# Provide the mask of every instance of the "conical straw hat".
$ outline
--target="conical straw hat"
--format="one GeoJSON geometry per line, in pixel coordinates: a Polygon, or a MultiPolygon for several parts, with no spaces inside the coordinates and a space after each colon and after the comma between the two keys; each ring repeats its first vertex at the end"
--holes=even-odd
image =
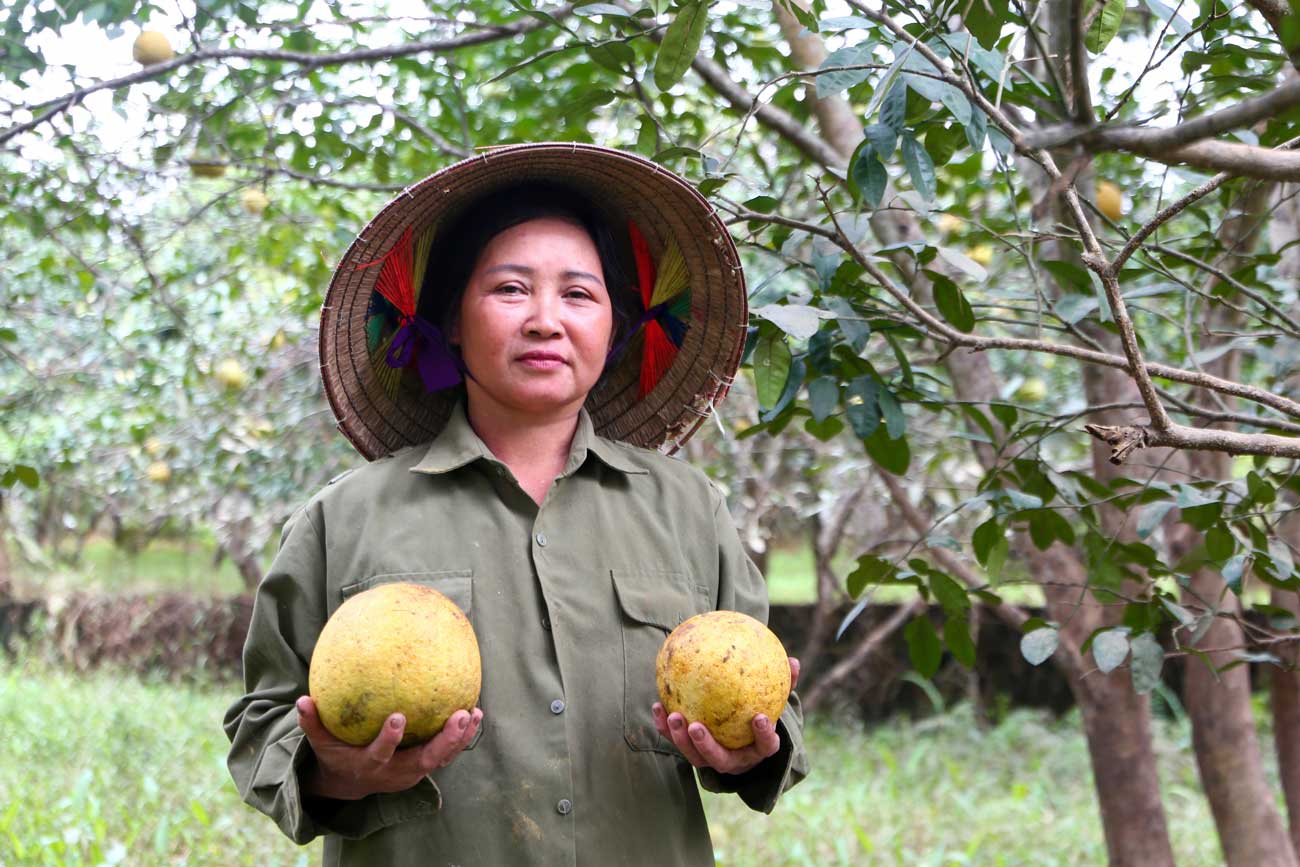
{"type": "Polygon", "coordinates": [[[409,187],[385,206],[352,243],[335,270],[323,304],[319,341],[320,365],[326,394],[340,430],[363,456],[372,461],[407,446],[430,441],[442,430],[457,396],[454,390],[424,392],[414,371],[404,371],[399,388],[393,386],[393,369],[373,360],[366,325],[380,270],[375,266],[409,228],[417,236],[453,217],[480,196],[511,184],[537,179],[564,183],[585,194],[616,228],[634,220],[657,263],[671,238],[678,244],[689,275],[690,315],[687,330],[671,366],[643,399],[638,399],[639,355],[633,351],[620,354],[585,403],[599,435],[649,448],[673,452],[690,437],[728,391],[743,349],[748,315],[744,279],[737,251],[728,231],[711,206],[689,182],[655,162],[621,151],[580,143],[539,143],[494,148],[444,169],[409,187]]]}

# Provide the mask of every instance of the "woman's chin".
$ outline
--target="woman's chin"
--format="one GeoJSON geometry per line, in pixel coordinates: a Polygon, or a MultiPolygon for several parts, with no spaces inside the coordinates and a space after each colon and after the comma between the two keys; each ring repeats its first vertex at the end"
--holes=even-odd
{"type": "MultiPolygon", "coordinates": [[[[585,401],[587,394],[574,389],[570,383],[567,387],[545,387],[538,382],[528,387],[517,388],[501,393],[483,393],[479,395],[499,404],[529,415],[546,416],[573,406],[581,406],[585,401]]],[[[470,395],[471,401],[476,395],[471,391],[470,395]]]]}

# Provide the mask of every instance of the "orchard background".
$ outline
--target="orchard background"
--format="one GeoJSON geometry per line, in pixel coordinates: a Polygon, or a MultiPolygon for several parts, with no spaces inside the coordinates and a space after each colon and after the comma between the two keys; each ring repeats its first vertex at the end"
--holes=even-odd
{"type": "Polygon", "coordinates": [[[335,430],[319,384],[315,328],[331,267],[369,216],[409,184],[484,147],[533,140],[588,141],[635,151],[691,178],[730,225],[745,258],[753,325],[737,387],[685,452],[727,488],[733,514],[778,603],[800,603],[815,776],[758,825],[724,801],[709,801],[720,863],[1296,865],[1300,838],[1300,679],[1295,672],[1300,431],[1300,208],[1300,13],[1282,0],[962,0],[916,3],[864,0],[583,3],[60,3],[0,2],[0,262],[0,606],[26,612],[0,675],[1,750],[0,789],[24,793],[0,809],[0,863],[298,863],[299,854],[239,802],[221,766],[220,712],[235,686],[193,659],[198,676],[171,680],[144,664],[89,668],[69,622],[109,598],[146,621],[152,599],[231,600],[255,587],[288,512],[357,458],[335,430]],[[1035,666],[1051,673],[1075,706],[1061,719],[1007,707],[972,675],[971,700],[954,706],[940,674],[1035,666]],[[903,684],[933,706],[925,719],[862,723],[841,687],[862,682],[895,646],[909,663],[903,684]],[[1014,660],[981,640],[990,621],[1016,632],[1014,660]]]}

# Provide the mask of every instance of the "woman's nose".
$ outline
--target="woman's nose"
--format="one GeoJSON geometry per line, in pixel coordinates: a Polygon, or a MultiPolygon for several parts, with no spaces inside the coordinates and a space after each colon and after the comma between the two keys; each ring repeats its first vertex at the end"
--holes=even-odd
{"type": "Polygon", "coordinates": [[[560,300],[548,292],[537,292],[532,295],[532,302],[525,327],[527,333],[545,337],[552,336],[561,332],[559,313],[559,306],[560,300]]]}

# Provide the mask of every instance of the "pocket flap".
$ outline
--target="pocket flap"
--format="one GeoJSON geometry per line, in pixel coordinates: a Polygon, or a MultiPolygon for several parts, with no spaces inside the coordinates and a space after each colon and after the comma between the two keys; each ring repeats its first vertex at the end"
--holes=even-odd
{"type": "Polygon", "coordinates": [[[671,571],[612,569],[611,573],[620,605],[624,613],[633,620],[671,630],[686,619],[704,610],[703,596],[688,579],[684,573],[671,571]]]}
{"type": "Polygon", "coordinates": [[[446,596],[467,615],[471,614],[473,569],[460,569],[458,570],[420,571],[376,574],[342,587],[340,591],[344,600],[358,593],[382,584],[406,582],[429,586],[446,596]]]}

